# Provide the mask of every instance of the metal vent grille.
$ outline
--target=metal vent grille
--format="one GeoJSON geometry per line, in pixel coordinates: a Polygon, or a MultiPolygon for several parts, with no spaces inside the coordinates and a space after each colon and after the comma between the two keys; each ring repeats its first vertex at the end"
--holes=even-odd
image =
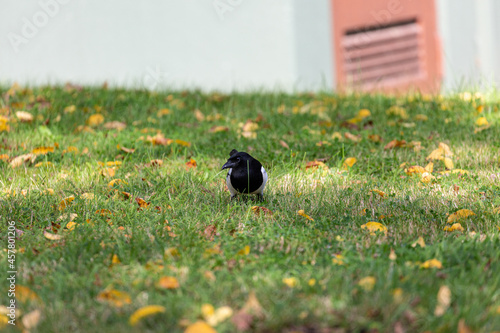
{"type": "Polygon", "coordinates": [[[360,30],[347,31],[343,38],[342,43],[344,58],[344,72],[348,83],[363,88],[369,88],[375,86],[390,86],[409,81],[422,76],[424,72],[423,63],[423,52],[420,43],[422,31],[416,20],[360,30]]]}

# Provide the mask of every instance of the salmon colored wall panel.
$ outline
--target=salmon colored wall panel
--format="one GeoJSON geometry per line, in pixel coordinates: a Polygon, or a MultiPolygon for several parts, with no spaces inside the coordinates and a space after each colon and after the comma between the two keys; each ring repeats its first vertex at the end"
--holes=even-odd
{"type": "Polygon", "coordinates": [[[333,30],[335,62],[337,86],[340,90],[351,89],[369,91],[376,90],[400,92],[410,89],[417,90],[426,93],[438,92],[442,76],[441,61],[441,49],[437,31],[435,4],[433,0],[332,0],[333,30]]]}

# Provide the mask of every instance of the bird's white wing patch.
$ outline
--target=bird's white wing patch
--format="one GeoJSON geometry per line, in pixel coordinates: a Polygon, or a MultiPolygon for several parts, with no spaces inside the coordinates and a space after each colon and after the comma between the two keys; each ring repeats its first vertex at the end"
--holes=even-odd
{"type": "Polygon", "coordinates": [[[231,196],[235,196],[237,193],[236,189],[232,186],[230,178],[232,170],[232,168],[230,168],[226,177],[226,183],[229,190],[231,194],[231,196]]]}
{"type": "Polygon", "coordinates": [[[261,186],[256,190],[250,193],[253,194],[263,194],[264,188],[265,190],[266,183],[268,179],[268,176],[266,171],[263,166],[262,168],[261,166],[261,171],[263,179],[263,182],[261,186]]]}

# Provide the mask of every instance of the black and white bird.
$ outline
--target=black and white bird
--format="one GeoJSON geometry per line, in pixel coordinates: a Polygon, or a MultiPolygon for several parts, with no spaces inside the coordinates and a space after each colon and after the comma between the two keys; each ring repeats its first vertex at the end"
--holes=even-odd
{"type": "Polygon", "coordinates": [[[248,194],[257,194],[259,200],[263,200],[263,193],[268,177],[266,171],[260,162],[245,152],[239,152],[234,148],[230,153],[230,157],[222,167],[222,170],[229,169],[226,178],[226,183],[231,195],[231,200],[235,197],[237,193],[248,194]]]}

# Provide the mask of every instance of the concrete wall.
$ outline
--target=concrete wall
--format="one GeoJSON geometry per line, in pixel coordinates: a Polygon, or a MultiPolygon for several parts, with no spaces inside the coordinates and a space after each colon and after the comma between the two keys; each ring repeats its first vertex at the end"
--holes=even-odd
{"type": "Polygon", "coordinates": [[[16,81],[20,83],[63,83],[67,81],[85,84],[99,84],[106,81],[111,84],[130,86],[142,86],[152,89],[165,87],[184,88],[200,87],[206,90],[261,89],[308,89],[322,86],[331,87],[333,76],[330,39],[328,0],[318,0],[313,3],[306,0],[152,0],[145,1],[129,0],[42,0],[34,1],[0,0],[0,82],[16,81]]]}

